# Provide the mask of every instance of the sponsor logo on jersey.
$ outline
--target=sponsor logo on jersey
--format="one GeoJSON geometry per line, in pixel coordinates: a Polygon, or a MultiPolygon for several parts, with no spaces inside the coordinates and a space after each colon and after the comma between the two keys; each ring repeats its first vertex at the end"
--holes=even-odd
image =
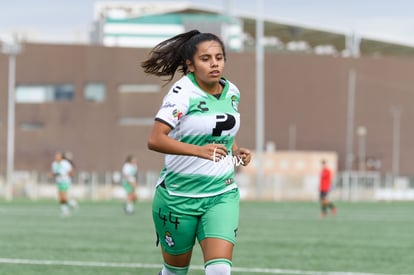
{"type": "Polygon", "coordinates": [[[173,88],[173,92],[175,93],[179,93],[180,92],[182,88],[179,86],[177,86],[173,88]]]}
{"type": "Polygon", "coordinates": [[[174,109],[172,113],[173,117],[179,119],[180,119],[183,113],[179,110],[178,109],[174,109]]]}
{"type": "Polygon", "coordinates": [[[234,110],[238,112],[238,108],[237,99],[235,95],[234,94],[231,98],[232,106],[234,110]]]}
{"type": "Polygon", "coordinates": [[[210,110],[209,109],[208,107],[202,107],[207,104],[206,103],[205,101],[200,101],[198,105],[197,104],[197,108],[199,108],[202,112],[206,112],[210,110]]]}
{"type": "Polygon", "coordinates": [[[169,102],[165,102],[162,106],[162,108],[172,108],[176,106],[176,104],[169,102]]]}

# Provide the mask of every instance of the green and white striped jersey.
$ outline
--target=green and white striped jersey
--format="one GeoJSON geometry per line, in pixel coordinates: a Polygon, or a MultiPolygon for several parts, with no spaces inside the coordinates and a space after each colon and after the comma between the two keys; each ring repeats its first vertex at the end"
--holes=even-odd
{"type": "Polygon", "coordinates": [[[240,93],[237,87],[223,77],[220,82],[225,86],[219,98],[205,92],[198,86],[193,74],[188,74],[175,83],[164,98],[162,105],[156,116],[156,120],[164,122],[172,128],[169,134],[170,137],[183,142],[202,146],[206,144],[215,143],[225,145],[228,151],[228,156],[223,159],[214,161],[192,156],[166,154],[165,159],[165,165],[158,180],[157,185],[164,181],[168,192],[172,195],[188,197],[206,197],[220,194],[237,187],[234,178],[234,162],[232,154],[232,146],[240,124],[240,116],[238,108],[240,93]]]}
{"type": "Polygon", "coordinates": [[[71,181],[70,173],[73,167],[69,161],[65,159],[60,160],[62,161],[53,161],[51,167],[53,175],[54,173],[55,179],[57,184],[64,183],[70,183],[71,181]]]}
{"type": "Polygon", "coordinates": [[[126,163],[123,164],[122,171],[122,182],[125,183],[132,183],[137,181],[138,168],[136,164],[134,164],[126,162],[126,163]]]}

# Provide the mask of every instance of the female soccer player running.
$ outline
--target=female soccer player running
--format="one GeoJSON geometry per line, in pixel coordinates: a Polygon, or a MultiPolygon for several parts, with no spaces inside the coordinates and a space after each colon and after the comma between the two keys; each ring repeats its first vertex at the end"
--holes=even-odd
{"type": "Polygon", "coordinates": [[[64,158],[64,154],[61,152],[56,152],[54,161],[53,161],[51,166],[52,174],[55,180],[58,191],[60,206],[61,204],[61,213],[62,217],[70,216],[70,209],[69,207],[73,208],[77,208],[77,202],[74,200],[68,198],[68,192],[70,188],[71,184],[71,177],[73,176],[74,170],[73,166],[70,161],[64,158]]]}
{"type": "Polygon", "coordinates": [[[204,259],[205,271],[206,275],[231,274],[232,257],[239,217],[239,191],[234,179],[234,168],[236,164],[247,165],[250,161],[250,151],[237,146],[235,137],[240,125],[240,116],[238,109],[240,94],[238,88],[232,83],[222,76],[226,59],[226,54],[223,42],[215,35],[194,30],[179,35],[160,43],[152,49],[148,59],[141,64],[146,73],[167,77],[172,80],[177,69],[184,75],[174,83],[165,97],[155,119],[148,142],[149,149],[165,154],[165,165],[158,180],[153,202],[153,219],[157,235],[157,240],[161,245],[164,264],[161,275],[187,274],[196,238],[201,246],[204,259]]]}

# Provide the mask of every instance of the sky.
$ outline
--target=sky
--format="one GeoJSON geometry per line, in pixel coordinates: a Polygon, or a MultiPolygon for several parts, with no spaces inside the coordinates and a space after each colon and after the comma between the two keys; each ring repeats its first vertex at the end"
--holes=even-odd
{"type": "MultiPolygon", "coordinates": [[[[291,23],[331,31],[343,33],[354,33],[363,37],[414,46],[414,1],[410,0],[263,0],[263,14],[266,19],[273,19],[282,23],[291,23]]],[[[16,31],[28,34],[35,42],[70,43],[86,43],[89,39],[89,34],[93,20],[93,5],[96,0],[16,0],[10,1],[2,0],[0,4],[0,39],[5,38],[10,34],[16,31]]],[[[235,13],[240,13],[254,15],[257,10],[257,1],[251,0],[191,0],[192,3],[202,4],[208,7],[223,8],[230,5],[235,13]]],[[[131,0],[129,2],[151,2],[151,0],[131,0]]],[[[166,0],[165,2],[184,2],[182,1],[166,0]]]]}

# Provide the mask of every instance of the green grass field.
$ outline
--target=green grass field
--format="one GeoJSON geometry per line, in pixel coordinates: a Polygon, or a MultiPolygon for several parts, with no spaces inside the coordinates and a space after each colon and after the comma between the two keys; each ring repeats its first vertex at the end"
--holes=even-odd
{"type": "MultiPolygon", "coordinates": [[[[361,275],[384,274],[414,274],[414,202],[385,203],[338,203],[338,213],[335,217],[319,218],[319,207],[317,203],[306,202],[242,202],[240,224],[233,262],[233,274],[361,275]]],[[[15,200],[11,202],[0,201],[0,274],[51,274],[55,275],[66,274],[144,274],[149,275],[158,273],[161,267],[161,258],[158,247],[155,247],[155,237],[151,217],[151,202],[138,202],[136,214],[127,217],[123,212],[119,201],[96,202],[81,201],[79,211],[69,218],[61,218],[57,201],[40,201],[36,202],[15,200]]],[[[196,245],[189,274],[203,274],[201,253],[198,245],[196,245]]]]}

